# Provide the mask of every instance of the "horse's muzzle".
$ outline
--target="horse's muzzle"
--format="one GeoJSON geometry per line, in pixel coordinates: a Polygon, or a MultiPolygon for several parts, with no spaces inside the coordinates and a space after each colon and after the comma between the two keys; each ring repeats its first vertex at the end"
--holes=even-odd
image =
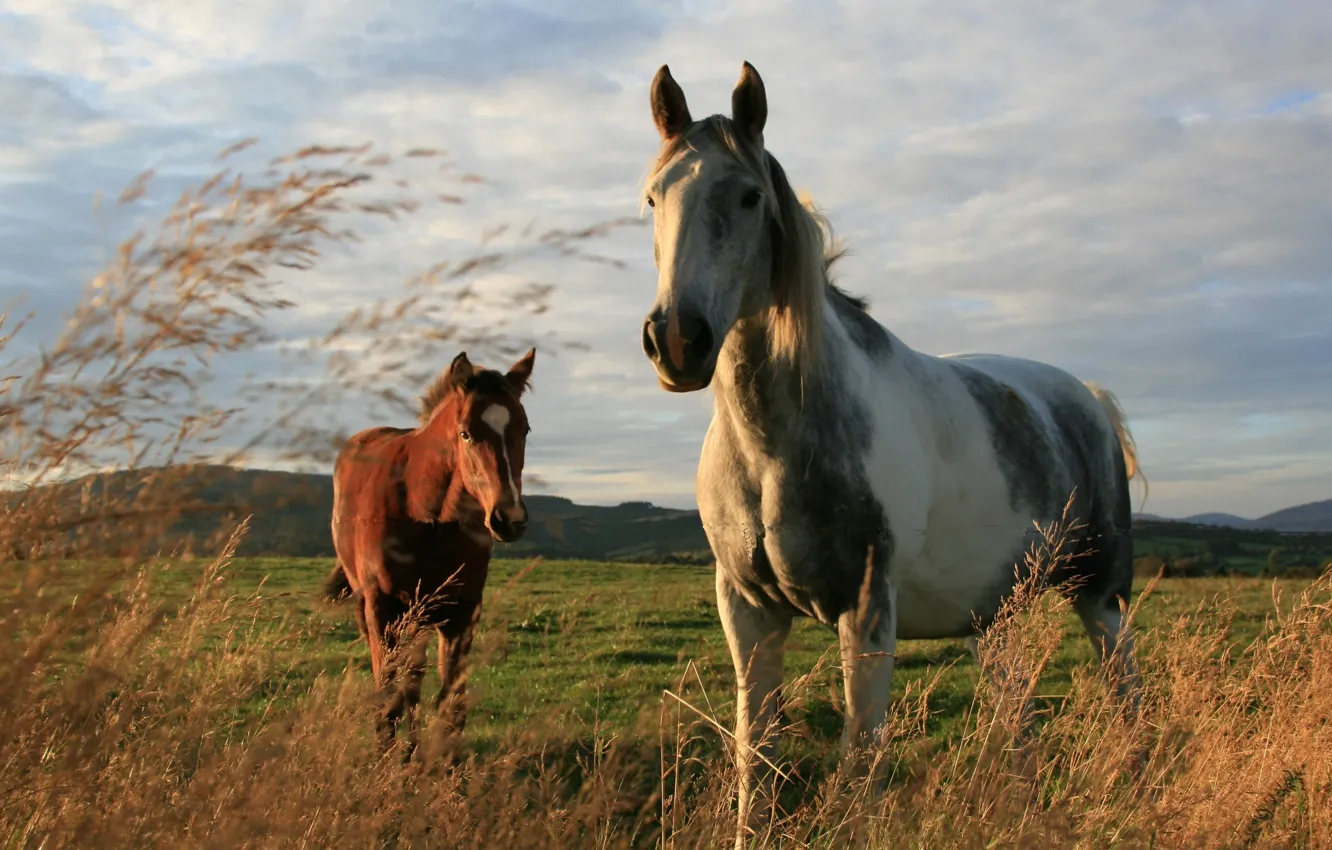
{"type": "Polygon", "coordinates": [[[498,508],[491,511],[486,524],[495,540],[501,542],[513,542],[521,538],[525,533],[528,523],[527,513],[525,507],[520,507],[506,512],[498,508]]]}
{"type": "Polygon", "coordinates": [[[664,389],[674,392],[689,392],[703,389],[710,384],[716,365],[717,341],[708,322],[699,311],[683,303],[674,309],[657,307],[647,316],[642,329],[642,344],[644,352],[656,369],[659,382],[664,389]]]}

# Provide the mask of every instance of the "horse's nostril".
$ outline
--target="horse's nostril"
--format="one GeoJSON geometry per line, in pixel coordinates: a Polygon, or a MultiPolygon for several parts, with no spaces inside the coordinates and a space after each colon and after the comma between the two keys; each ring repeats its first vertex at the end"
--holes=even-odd
{"type": "Polygon", "coordinates": [[[696,356],[700,357],[704,357],[712,351],[713,345],[713,336],[709,326],[705,321],[700,321],[695,334],[691,342],[691,346],[696,356]]]}
{"type": "Polygon", "coordinates": [[[691,309],[682,309],[679,320],[681,335],[688,348],[688,355],[696,363],[705,359],[712,352],[713,340],[713,335],[708,323],[699,312],[691,309]]]}
{"type": "Polygon", "coordinates": [[[659,360],[659,351],[652,337],[652,322],[649,320],[644,322],[642,333],[642,346],[645,353],[650,360],[655,361],[659,360]]]}

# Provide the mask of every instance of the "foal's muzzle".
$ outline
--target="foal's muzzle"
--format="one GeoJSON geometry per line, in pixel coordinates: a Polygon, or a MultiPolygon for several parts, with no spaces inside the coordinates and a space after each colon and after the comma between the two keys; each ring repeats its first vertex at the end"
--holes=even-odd
{"type": "Polygon", "coordinates": [[[514,542],[522,537],[528,525],[528,516],[524,503],[513,507],[493,509],[488,516],[486,524],[494,539],[501,542],[514,542]]]}
{"type": "Polygon", "coordinates": [[[673,392],[687,392],[699,390],[708,386],[715,370],[717,354],[717,342],[708,322],[701,312],[687,305],[678,305],[673,312],[670,308],[655,308],[647,317],[643,326],[642,339],[643,350],[656,369],[661,387],[673,392]]]}

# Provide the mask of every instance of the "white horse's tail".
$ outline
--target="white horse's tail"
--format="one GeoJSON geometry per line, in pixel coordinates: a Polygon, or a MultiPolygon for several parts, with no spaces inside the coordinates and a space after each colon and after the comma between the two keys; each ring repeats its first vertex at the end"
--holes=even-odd
{"type": "Polygon", "coordinates": [[[1144,503],[1147,495],[1147,481],[1138,461],[1136,443],[1127,424],[1127,418],[1114,393],[1096,383],[1088,381],[1084,383],[1099,403],[1113,427],[1122,450],[1128,479],[1141,478],[1144,486],[1144,503]]]}

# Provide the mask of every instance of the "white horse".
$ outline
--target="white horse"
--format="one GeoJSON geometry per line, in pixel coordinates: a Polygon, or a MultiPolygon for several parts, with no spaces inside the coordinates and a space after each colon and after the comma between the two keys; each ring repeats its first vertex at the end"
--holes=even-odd
{"type": "Polygon", "coordinates": [[[836,629],[842,648],[846,698],[844,747],[869,742],[888,716],[896,639],[969,638],[988,625],[1017,580],[1015,569],[1033,542],[1034,524],[1056,522],[1071,497],[1077,556],[1058,583],[1076,579],[1072,601],[1103,661],[1119,661],[1121,698],[1137,684],[1131,639],[1121,639],[1121,608],[1132,592],[1129,480],[1138,473],[1134,444],[1114,396],[1043,362],[993,355],[930,356],[909,348],[868,314],[865,303],[832,285],[827,223],[798,200],[777,160],[764,150],[765,85],[747,62],[732,95],[732,115],[692,119],[682,90],[663,65],[651,85],[651,110],[663,142],[647,182],[644,202],[653,209],[658,290],[641,334],[662,388],[681,393],[715,387],[715,412],[703,444],[697,476],[697,500],[716,563],[717,600],[738,683],[737,756],[740,778],[738,843],[767,813],[773,746],[763,731],[772,719],[783,674],[783,645],[795,616],[810,616],[836,629]]]}

